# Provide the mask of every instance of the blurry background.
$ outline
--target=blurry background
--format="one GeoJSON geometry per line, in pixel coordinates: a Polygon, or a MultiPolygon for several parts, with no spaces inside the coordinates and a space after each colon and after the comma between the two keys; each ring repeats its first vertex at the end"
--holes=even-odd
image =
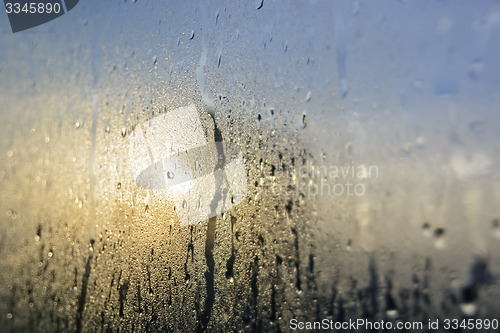
{"type": "MultiPolygon", "coordinates": [[[[500,178],[500,120],[500,4],[495,1],[304,1],[291,3],[265,0],[240,2],[222,1],[164,2],[140,1],[81,1],[72,11],[48,23],[13,35],[6,14],[0,14],[0,324],[3,331],[205,331],[288,331],[290,318],[306,321],[330,319],[415,320],[454,318],[499,318],[500,178]],[[162,113],[192,104],[203,114],[211,111],[224,140],[238,145],[243,153],[250,196],[215,220],[181,228],[172,202],[163,192],[139,188],[129,174],[135,160],[129,153],[128,137],[135,127],[162,113]],[[358,193],[347,194],[347,181],[357,186],[358,193]]],[[[206,125],[207,140],[213,141],[213,129],[206,125]]]]}

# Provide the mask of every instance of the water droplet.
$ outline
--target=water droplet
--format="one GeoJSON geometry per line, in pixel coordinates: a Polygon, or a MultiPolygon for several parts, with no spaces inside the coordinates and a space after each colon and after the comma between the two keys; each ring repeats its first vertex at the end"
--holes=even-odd
{"type": "Polygon", "coordinates": [[[305,111],[302,115],[300,128],[303,129],[305,129],[307,124],[307,117],[305,111]]]}
{"type": "Polygon", "coordinates": [[[51,249],[48,253],[48,257],[51,258],[53,255],[53,253],[51,249]]]}
{"type": "Polygon", "coordinates": [[[348,142],[345,146],[345,153],[347,156],[351,156],[353,152],[353,146],[352,142],[348,142]]]}
{"type": "Polygon", "coordinates": [[[399,314],[398,310],[396,309],[389,309],[387,310],[386,311],[386,315],[389,319],[393,320],[397,318],[399,314]]]}
{"type": "Polygon", "coordinates": [[[482,71],[483,67],[482,63],[480,61],[476,60],[471,65],[469,69],[468,74],[471,79],[476,80],[478,79],[482,71]]]}
{"type": "Polygon", "coordinates": [[[263,6],[263,4],[264,0],[256,0],[255,2],[255,6],[256,10],[258,10],[262,8],[263,6]]]}
{"type": "Polygon", "coordinates": [[[44,139],[44,140],[47,144],[50,140],[50,137],[48,136],[47,135],[44,139]]]}
{"type": "Polygon", "coordinates": [[[460,308],[462,312],[465,316],[471,317],[476,315],[477,313],[477,306],[473,303],[461,303],[460,306],[460,308]]]}
{"type": "Polygon", "coordinates": [[[354,16],[357,16],[359,14],[360,10],[360,5],[359,1],[354,1],[353,4],[352,12],[354,16]]]}
{"type": "Polygon", "coordinates": [[[434,232],[434,236],[435,240],[434,243],[435,247],[439,249],[443,249],[446,247],[445,234],[445,230],[442,228],[436,228],[434,232]]]}
{"type": "Polygon", "coordinates": [[[444,229],[442,228],[437,228],[434,233],[434,234],[436,238],[443,237],[445,233],[444,229]]]}
{"type": "Polygon", "coordinates": [[[414,81],[413,81],[412,85],[414,89],[418,92],[422,92],[423,90],[423,84],[421,80],[416,80],[414,81]]]}
{"type": "Polygon", "coordinates": [[[407,155],[411,153],[412,148],[412,144],[409,142],[407,143],[403,146],[403,150],[406,155],[407,153],[407,155]]]}
{"type": "Polygon", "coordinates": [[[170,171],[167,172],[167,176],[169,179],[173,179],[174,177],[174,173],[170,171]]]}
{"type": "Polygon", "coordinates": [[[7,313],[7,319],[12,319],[13,315],[11,313],[7,313]]]}
{"type": "Polygon", "coordinates": [[[190,39],[190,40],[194,39],[195,35],[195,31],[193,30],[191,30],[190,39]]]}
{"type": "Polygon", "coordinates": [[[77,128],[80,128],[81,125],[79,121],[78,120],[75,124],[76,129],[77,128]]]}
{"type": "Polygon", "coordinates": [[[7,213],[7,215],[13,219],[16,219],[17,217],[17,213],[13,210],[8,210],[7,213]]]}
{"type": "Polygon", "coordinates": [[[415,143],[417,148],[421,149],[424,148],[425,144],[425,138],[423,136],[419,136],[416,140],[415,143]]]}
{"type": "Polygon", "coordinates": [[[106,133],[110,133],[110,126],[106,126],[105,131],[106,133]]]}
{"type": "Polygon", "coordinates": [[[127,131],[125,127],[124,126],[121,130],[121,134],[123,138],[125,138],[127,131]]]}
{"type": "Polygon", "coordinates": [[[494,236],[499,239],[500,239],[500,220],[497,218],[495,218],[492,222],[493,232],[494,236]]]}
{"type": "Polygon", "coordinates": [[[431,227],[429,223],[425,222],[422,226],[422,235],[425,237],[430,238],[432,236],[431,227]]]}
{"type": "Polygon", "coordinates": [[[119,183],[118,181],[117,185],[117,189],[121,189],[121,185],[122,186],[120,181],[119,183]]]}
{"type": "Polygon", "coordinates": [[[9,157],[12,157],[14,153],[13,150],[9,150],[7,153],[8,158],[9,157]]]}
{"type": "Polygon", "coordinates": [[[311,91],[308,91],[308,92],[304,100],[305,103],[308,103],[310,101],[311,97],[311,91]]]}
{"type": "Polygon", "coordinates": [[[217,25],[220,14],[220,10],[219,8],[216,12],[215,25],[217,25]]]}
{"type": "Polygon", "coordinates": [[[341,98],[345,98],[348,92],[348,84],[347,79],[344,79],[340,80],[340,88],[341,98]]]}
{"type": "Polygon", "coordinates": [[[183,209],[184,208],[187,208],[187,202],[185,199],[182,204],[183,209]]]}

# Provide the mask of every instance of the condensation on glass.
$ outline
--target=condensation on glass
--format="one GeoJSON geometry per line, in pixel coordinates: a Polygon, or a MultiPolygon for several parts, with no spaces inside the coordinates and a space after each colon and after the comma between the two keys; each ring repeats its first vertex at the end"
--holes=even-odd
{"type": "MultiPolygon", "coordinates": [[[[68,14],[29,31],[11,34],[5,14],[0,16],[0,285],[0,326],[6,332],[41,331],[289,331],[291,318],[302,321],[358,319],[426,322],[430,319],[463,318],[499,319],[500,232],[499,115],[500,6],[496,1],[468,2],[428,2],[316,1],[288,2],[260,0],[244,2],[83,1],[68,14]],[[197,110],[205,142],[225,141],[240,148],[249,195],[223,213],[200,222],[181,227],[175,201],[161,189],[139,187],[133,175],[139,162],[132,152],[131,137],[157,117],[191,106],[197,110]]],[[[179,125],[177,135],[189,137],[192,133],[179,125]]]]}

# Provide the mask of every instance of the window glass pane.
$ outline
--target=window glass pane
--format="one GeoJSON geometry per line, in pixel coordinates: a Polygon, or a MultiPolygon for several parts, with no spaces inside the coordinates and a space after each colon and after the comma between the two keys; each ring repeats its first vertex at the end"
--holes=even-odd
{"type": "Polygon", "coordinates": [[[51,21],[13,34],[7,14],[0,17],[0,324],[7,332],[40,331],[287,331],[300,323],[328,320],[335,322],[361,319],[424,324],[438,320],[443,331],[445,319],[481,319],[493,329],[499,313],[500,232],[499,115],[500,3],[493,1],[383,1],[180,1],[65,1],[67,12],[51,21]]]}

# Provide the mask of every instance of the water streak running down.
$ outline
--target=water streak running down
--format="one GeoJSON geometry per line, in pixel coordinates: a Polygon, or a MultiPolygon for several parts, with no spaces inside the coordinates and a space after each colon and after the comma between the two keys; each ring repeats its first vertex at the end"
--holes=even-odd
{"type": "Polygon", "coordinates": [[[96,165],[97,134],[98,110],[96,103],[96,94],[92,98],[92,119],[91,138],[91,142],[89,162],[89,190],[88,197],[89,213],[88,217],[89,229],[89,241],[93,243],[95,239],[96,229],[96,202],[95,195],[97,181],[97,177],[95,169],[96,165]]]}

